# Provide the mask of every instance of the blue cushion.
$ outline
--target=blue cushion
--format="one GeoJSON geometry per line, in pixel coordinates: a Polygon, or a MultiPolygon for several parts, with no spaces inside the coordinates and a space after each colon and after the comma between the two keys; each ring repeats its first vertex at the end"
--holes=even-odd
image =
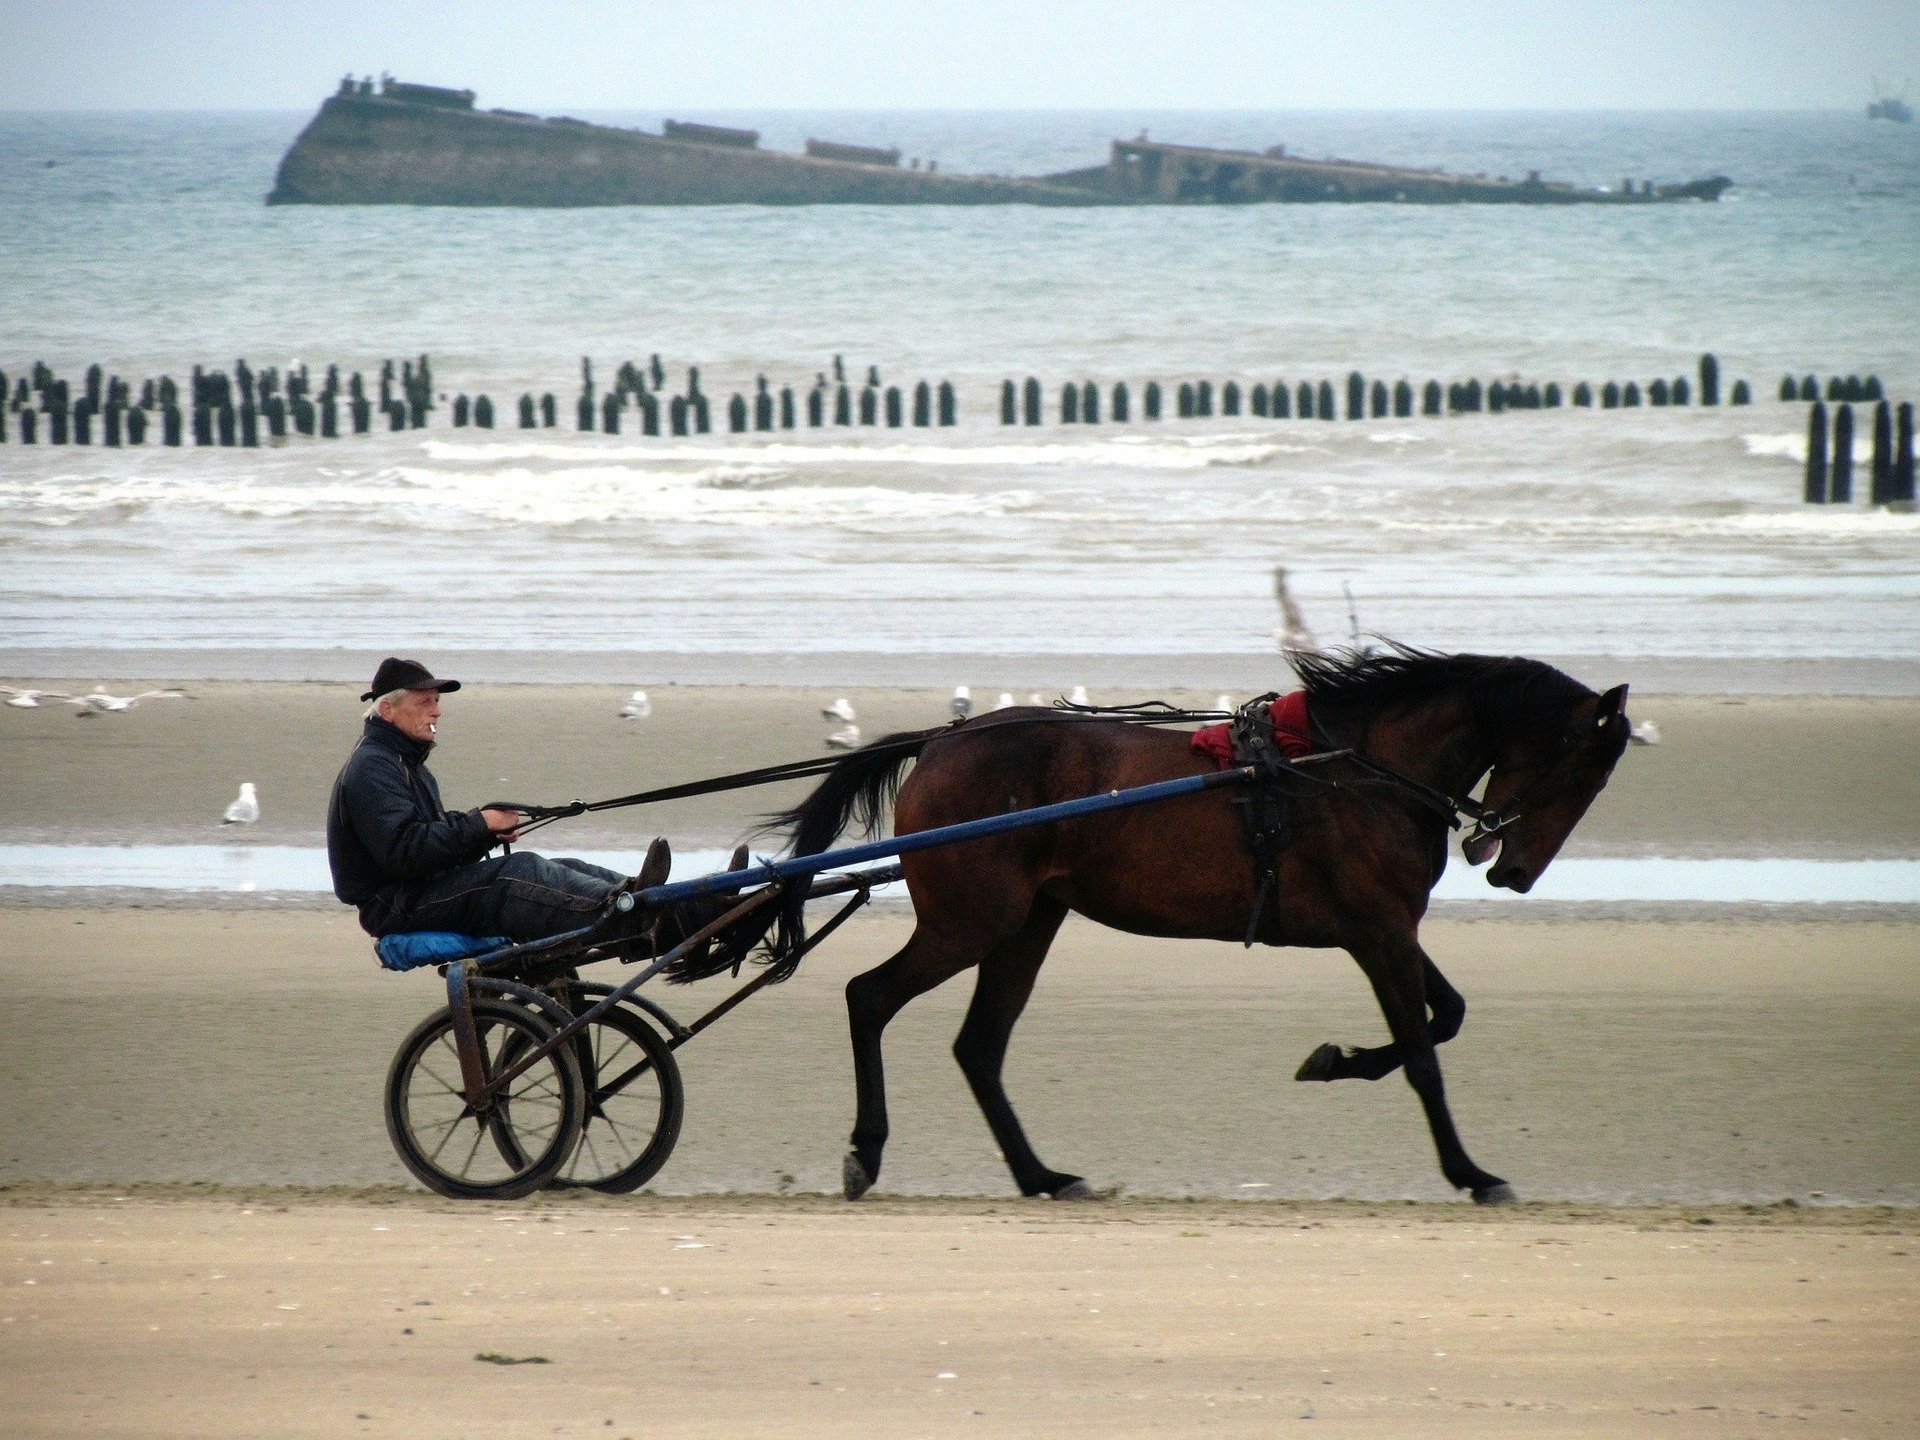
{"type": "Polygon", "coordinates": [[[453,932],[418,932],[390,935],[377,940],[375,948],[377,958],[384,968],[395,971],[407,971],[425,966],[446,963],[484,954],[506,947],[513,942],[501,937],[481,938],[453,932]]]}

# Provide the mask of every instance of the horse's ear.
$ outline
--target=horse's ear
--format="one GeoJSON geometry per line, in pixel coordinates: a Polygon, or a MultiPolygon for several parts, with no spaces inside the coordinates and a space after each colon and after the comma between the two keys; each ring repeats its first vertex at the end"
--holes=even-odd
{"type": "Polygon", "coordinates": [[[1625,718],[1629,686],[1624,683],[1606,692],[1600,697],[1596,707],[1597,723],[1604,724],[1616,717],[1625,718]]]}

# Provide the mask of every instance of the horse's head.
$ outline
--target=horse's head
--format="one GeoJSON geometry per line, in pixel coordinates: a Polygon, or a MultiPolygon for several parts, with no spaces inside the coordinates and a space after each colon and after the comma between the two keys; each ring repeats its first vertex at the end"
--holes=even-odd
{"type": "Polygon", "coordinates": [[[1527,894],[1607,782],[1628,741],[1630,725],[1626,715],[1627,686],[1623,684],[1601,695],[1581,699],[1571,708],[1559,732],[1512,739],[1496,757],[1483,798],[1484,818],[1463,841],[1463,854],[1476,866],[1499,854],[1487,877],[1489,884],[1527,894]]]}

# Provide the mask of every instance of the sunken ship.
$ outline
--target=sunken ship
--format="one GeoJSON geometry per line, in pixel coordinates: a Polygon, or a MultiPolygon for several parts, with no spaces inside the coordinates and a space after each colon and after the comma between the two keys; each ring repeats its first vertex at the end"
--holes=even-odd
{"type": "Polygon", "coordinates": [[[1335,202],[1541,204],[1640,204],[1717,199],[1733,182],[1721,175],[1674,185],[1624,179],[1618,188],[1581,187],[1542,179],[1536,170],[1519,180],[1288,154],[1284,145],[1255,152],[1139,140],[1114,140],[1106,164],[1033,177],[960,174],[914,160],[903,167],[899,150],[809,138],[802,154],[762,149],[757,131],[667,120],[660,133],[476,106],[474,91],[385,80],[348,79],[326,100],[281,161],[268,204],[566,207],[634,205],[1009,204],[1081,206],[1335,202]]]}

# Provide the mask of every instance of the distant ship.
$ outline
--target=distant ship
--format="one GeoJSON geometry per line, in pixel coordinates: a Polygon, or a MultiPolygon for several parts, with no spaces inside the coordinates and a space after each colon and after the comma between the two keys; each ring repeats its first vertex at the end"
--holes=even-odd
{"type": "Polygon", "coordinates": [[[1905,101],[1905,86],[1900,96],[1884,95],[1878,82],[1874,79],[1875,99],[1866,106],[1866,117],[1871,120],[1885,120],[1902,124],[1912,123],[1913,111],[1905,101]]]}
{"type": "Polygon", "coordinates": [[[475,110],[475,92],[383,79],[381,84],[346,77],[283,157],[267,203],[549,207],[753,204],[1021,204],[1077,206],[1339,202],[1563,204],[1638,204],[1717,199],[1734,182],[1721,175],[1679,184],[1625,181],[1615,190],[1544,181],[1535,170],[1523,180],[1289,155],[1283,145],[1258,152],[1115,139],[1106,164],[1032,177],[957,174],[917,160],[902,168],[899,150],[809,138],[803,155],[760,149],[758,131],[668,120],[659,134],[509,110],[475,110]]]}

